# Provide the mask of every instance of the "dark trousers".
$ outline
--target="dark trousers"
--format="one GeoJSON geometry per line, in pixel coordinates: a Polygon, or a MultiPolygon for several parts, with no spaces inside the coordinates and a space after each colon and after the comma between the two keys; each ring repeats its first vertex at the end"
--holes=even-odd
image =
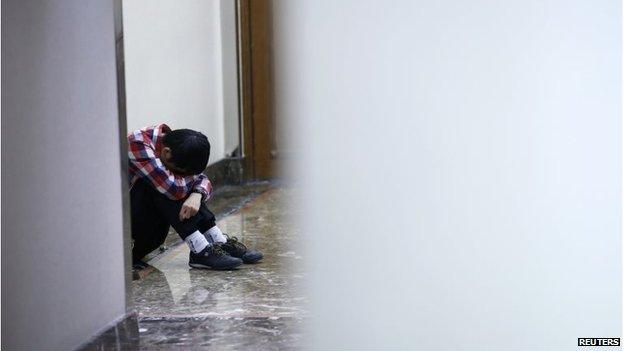
{"type": "Polygon", "coordinates": [[[132,253],[134,260],[138,260],[159,247],[164,243],[171,225],[183,240],[195,231],[205,232],[215,225],[215,216],[203,203],[196,215],[183,221],[179,221],[179,213],[185,200],[172,200],[159,192],[149,183],[142,179],[138,179],[130,191],[131,211],[131,230],[134,241],[132,253]]]}

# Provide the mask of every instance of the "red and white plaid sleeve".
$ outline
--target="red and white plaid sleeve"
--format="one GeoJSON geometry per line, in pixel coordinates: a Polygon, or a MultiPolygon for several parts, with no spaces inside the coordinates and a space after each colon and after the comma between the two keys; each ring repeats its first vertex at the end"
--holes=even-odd
{"type": "Polygon", "coordinates": [[[136,131],[128,135],[128,142],[129,148],[128,155],[130,163],[131,172],[137,176],[148,180],[154,187],[158,191],[173,200],[179,200],[183,199],[192,191],[196,191],[202,193],[204,200],[209,197],[211,189],[211,184],[205,175],[183,177],[175,174],[167,170],[155,153],[154,145],[145,134],[140,131],[136,131]]]}
{"type": "Polygon", "coordinates": [[[201,175],[196,176],[195,184],[193,188],[193,191],[197,192],[202,194],[202,199],[203,201],[207,201],[210,197],[212,192],[212,185],[210,181],[204,174],[199,174],[201,175]]]}

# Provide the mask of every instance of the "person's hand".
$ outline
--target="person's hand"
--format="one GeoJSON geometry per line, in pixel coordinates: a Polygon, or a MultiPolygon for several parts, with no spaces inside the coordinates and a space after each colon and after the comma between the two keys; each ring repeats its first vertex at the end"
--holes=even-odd
{"type": "Polygon", "coordinates": [[[179,215],[180,221],[187,219],[195,215],[199,210],[201,203],[202,195],[198,193],[192,193],[185,201],[183,204],[179,215]]]}

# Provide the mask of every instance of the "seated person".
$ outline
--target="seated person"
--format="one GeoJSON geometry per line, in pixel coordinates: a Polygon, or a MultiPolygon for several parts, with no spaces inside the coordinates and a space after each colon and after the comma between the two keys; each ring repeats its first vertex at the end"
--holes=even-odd
{"type": "Polygon", "coordinates": [[[207,165],[210,152],[210,145],[206,136],[201,133],[187,129],[171,130],[165,123],[152,127],[147,127],[128,134],[129,152],[129,165],[131,212],[131,229],[134,242],[132,252],[134,265],[139,267],[146,265],[140,259],[163,244],[171,225],[189,246],[190,250],[189,266],[196,268],[232,269],[243,263],[255,263],[264,257],[260,252],[248,249],[235,238],[229,238],[216,226],[214,214],[207,208],[206,203],[211,193],[212,185],[203,172],[207,165]]]}

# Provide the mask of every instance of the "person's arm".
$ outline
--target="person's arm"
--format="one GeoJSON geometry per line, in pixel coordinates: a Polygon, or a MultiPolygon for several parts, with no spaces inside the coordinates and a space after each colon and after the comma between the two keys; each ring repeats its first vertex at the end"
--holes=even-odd
{"type": "Polygon", "coordinates": [[[128,155],[130,163],[136,167],[140,176],[150,182],[156,190],[173,200],[180,200],[186,197],[195,183],[194,177],[184,177],[178,176],[167,170],[155,153],[150,143],[146,141],[136,134],[132,134],[128,136],[129,148],[128,155]]]}
{"type": "Polygon", "coordinates": [[[209,179],[203,174],[201,174],[197,176],[193,187],[193,191],[202,195],[202,200],[203,202],[207,201],[210,197],[212,192],[212,185],[209,179]]]}
{"type": "Polygon", "coordinates": [[[192,189],[192,192],[183,204],[180,212],[179,217],[181,221],[189,218],[193,216],[197,213],[202,202],[207,201],[211,194],[212,188],[211,182],[208,179],[204,174],[201,174],[196,177],[195,182],[192,189]]]}

